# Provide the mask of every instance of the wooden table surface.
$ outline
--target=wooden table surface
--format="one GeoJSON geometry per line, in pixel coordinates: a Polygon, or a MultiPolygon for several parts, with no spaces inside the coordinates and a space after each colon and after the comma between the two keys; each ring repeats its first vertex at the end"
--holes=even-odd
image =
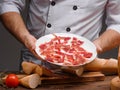
{"type": "MultiPolygon", "coordinates": [[[[106,76],[104,81],[96,81],[81,83],[75,83],[63,84],[59,84],[53,85],[54,84],[49,85],[51,84],[47,85],[41,85],[34,89],[31,90],[109,90],[110,90],[110,82],[115,76],[116,78],[115,74],[114,76],[106,76]]],[[[30,89],[25,88],[21,86],[18,87],[14,89],[9,89],[11,88],[7,89],[3,87],[1,86],[0,85],[0,90],[30,90],[30,89]]]]}

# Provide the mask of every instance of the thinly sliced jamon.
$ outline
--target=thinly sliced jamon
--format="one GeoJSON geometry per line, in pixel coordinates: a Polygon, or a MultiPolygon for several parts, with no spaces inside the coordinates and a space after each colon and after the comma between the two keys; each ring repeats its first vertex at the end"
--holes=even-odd
{"type": "Polygon", "coordinates": [[[75,37],[68,37],[58,36],[54,34],[53,33],[54,38],[47,42],[43,44],[42,44],[39,46],[40,50],[40,54],[45,57],[44,59],[50,62],[58,63],[62,63],[64,65],[77,65],[84,64],[88,58],[90,58],[92,55],[92,53],[87,51],[82,47],[81,46],[83,43],[84,45],[84,42],[80,40],[75,37]]]}

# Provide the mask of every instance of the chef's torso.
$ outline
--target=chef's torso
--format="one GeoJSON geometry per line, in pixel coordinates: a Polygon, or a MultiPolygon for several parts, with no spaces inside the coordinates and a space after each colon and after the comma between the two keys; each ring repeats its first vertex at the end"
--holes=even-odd
{"type": "Polygon", "coordinates": [[[42,35],[46,34],[63,32],[64,33],[72,33],[76,34],[81,35],[91,40],[96,39],[94,38],[98,37],[98,31],[99,33],[101,29],[101,25],[102,19],[100,18],[102,18],[105,6],[107,2],[107,0],[31,0],[29,11],[28,27],[32,34],[36,36],[38,38],[42,35]]]}

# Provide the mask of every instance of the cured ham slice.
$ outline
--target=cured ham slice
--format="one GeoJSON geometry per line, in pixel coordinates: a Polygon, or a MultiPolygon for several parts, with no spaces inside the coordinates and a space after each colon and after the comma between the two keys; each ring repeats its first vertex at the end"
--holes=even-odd
{"type": "Polygon", "coordinates": [[[67,65],[71,66],[76,65],[81,65],[85,63],[88,59],[89,58],[93,57],[92,56],[92,53],[87,51],[88,50],[85,50],[82,46],[84,43],[84,41],[80,40],[75,37],[70,37],[58,36],[54,34],[53,33],[54,38],[53,38],[49,41],[39,45],[40,55],[44,57],[44,59],[48,61],[49,62],[62,64],[60,65],[67,65]]]}

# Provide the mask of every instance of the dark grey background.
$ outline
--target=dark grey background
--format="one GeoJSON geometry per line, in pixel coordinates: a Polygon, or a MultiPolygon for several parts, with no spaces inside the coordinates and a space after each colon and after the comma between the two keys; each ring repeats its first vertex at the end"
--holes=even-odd
{"type": "MultiPolygon", "coordinates": [[[[19,71],[19,67],[20,63],[19,59],[20,57],[20,49],[22,46],[22,44],[17,41],[4,27],[0,22],[0,71],[9,71],[7,70],[12,71],[19,71]]],[[[101,58],[117,58],[117,49],[118,48],[114,49],[105,53],[100,55],[101,58]]],[[[27,9],[26,9],[23,14],[24,18],[26,18],[26,16],[25,12],[27,12],[27,9]]],[[[103,32],[106,26],[104,24],[102,31],[103,32]]]]}

